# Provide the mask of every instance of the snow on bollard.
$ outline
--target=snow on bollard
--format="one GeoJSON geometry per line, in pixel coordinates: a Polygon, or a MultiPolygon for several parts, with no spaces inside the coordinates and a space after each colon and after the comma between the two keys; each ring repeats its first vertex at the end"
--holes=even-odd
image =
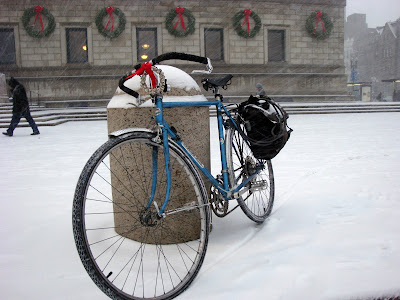
{"type": "MultiPolygon", "coordinates": [[[[125,82],[126,86],[140,94],[140,100],[128,95],[118,88],[107,107],[108,134],[116,131],[129,128],[144,128],[151,129],[156,122],[152,118],[155,114],[155,109],[150,97],[140,87],[140,76],[135,76],[125,82]]],[[[164,108],[163,112],[164,118],[170,126],[175,127],[185,144],[198,159],[210,170],[210,139],[209,116],[209,106],[202,107],[186,107],[164,108]]],[[[194,101],[207,101],[200,88],[192,77],[185,72],[175,67],[164,65],[156,66],[163,71],[171,90],[164,93],[163,102],[194,101]]],[[[121,211],[121,204],[133,206],[128,202],[136,198],[140,205],[148,201],[148,195],[136,188],[134,197],[126,197],[120,193],[113,191],[113,201],[119,204],[114,206],[114,220],[117,233],[133,240],[142,242],[146,235],[140,230],[132,231],[126,230],[127,226],[135,227],[135,223],[139,222],[137,216],[121,211]]],[[[179,228],[180,232],[176,237],[168,236],[163,238],[163,244],[179,243],[194,240],[199,238],[198,234],[200,226],[199,219],[188,215],[184,225],[179,222],[174,222],[173,218],[165,219],[169,226],[179,228]]],[[[146,179],[151,178],[152,166],[152,151],[149,150],[143,160],[142,167],[138,167],[136,163],[132,161],[129,170],[133,178],[146,179]]],[[[171,196],[167,208],[181,207],[192,198],[189,194],[182,198],[182,193],[171,191],[171,196]]],[[[183,180],[179,177],[179,183],[173,180],[172,185],[175,189],[186,190],[191,190],[193,186],[189,179],[183,180]]],[[[111,159],[112,174],[126,174],[126,169],[111,159]]],[[[159,152],[159,169],[164,168],[163,154],[159,152]]],[[[125,183],[112,183],[112,184],[129,186],[129,176],[121,176],[127,179],[125,183]]],[[[172,163],[172,175],[174,176],[174,168],[172,163]]],[[[208,190],[210,185],[206,182],[206,186],[208,190]]]]}

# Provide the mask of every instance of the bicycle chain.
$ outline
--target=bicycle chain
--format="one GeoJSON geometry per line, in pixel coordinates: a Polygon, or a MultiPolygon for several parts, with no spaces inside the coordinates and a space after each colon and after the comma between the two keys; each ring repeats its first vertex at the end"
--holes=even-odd
{"type": "MultiPolygon", "coordinates": [[[[233,200],[225,200],[220,193],[219,193],[217,188],[213,187],[212,187],[209,201],[209,205],[210,205],[212,210],[216,216],[221,218],[226,216],[232,212],[239,206],[238,204],[230,210],[228,210],[229,206],[229,202],[233,200]]],[[[222,183],[222,179],[220,175],[218,176],[217,177],[219,182],[222,183]]]]}

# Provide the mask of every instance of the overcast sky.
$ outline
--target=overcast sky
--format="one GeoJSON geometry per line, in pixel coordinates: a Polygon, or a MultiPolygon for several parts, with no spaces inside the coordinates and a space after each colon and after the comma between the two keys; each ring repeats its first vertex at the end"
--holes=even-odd
{"type": "Polygon", "coordinates": [[[400,18],[400,0],[347,0],[346,12],[346,16],[350,15],[354,13],[361,13],[366,14],[367,22],[369,28],[373,28],[385,25],[386,22],[390,21],[394,21],[400,18]]]}

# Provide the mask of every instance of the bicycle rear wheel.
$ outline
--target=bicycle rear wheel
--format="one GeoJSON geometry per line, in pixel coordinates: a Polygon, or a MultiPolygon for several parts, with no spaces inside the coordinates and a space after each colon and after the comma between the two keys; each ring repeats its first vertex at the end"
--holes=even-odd
{"type": "Polygon", "coordinates": [[[156,160],[158,165],[157,184],[154,200],[160,207],[164,200],[166,188],[166,175],[164,161],[163,146],[150,140],[155,136],[149,133],[140,132],[123,137],[112,138],[95,152],[84,167],[76,188],[73,206],[73,229],[76,246],[85,269],[99,288],[112,299],[170,299],[177,296],[187,288],[196,276],[203,262],[207,247],[210,222],[206,190],[197,170],[175,144],[171,141],[170,152],[172,183],[170,201],[165,212],[166,217],[158,219],[153,204],[149,209],[145,209],[152,191],[152,170],[156,160]]]}
{"type": "MultiPolygon", "coordinates": [[[[245,192],[237,199],[238,203],[245,214],[252,220],[258,223],[262,223],[270,214],[272,210],[274,199],[274,179],[272,165],[270,160],[259,160],[255,158],[249,146],[238,131],[231,125],[226,132],[226,144],[228,171],[230,186],[232,188],[239,185],[255,172],[260,165],[264,167],[244,188],[245,192]]],[[[246,132],[244,126],[238,122],[237,125],[241,127],[242,132],[246,132]]]]}

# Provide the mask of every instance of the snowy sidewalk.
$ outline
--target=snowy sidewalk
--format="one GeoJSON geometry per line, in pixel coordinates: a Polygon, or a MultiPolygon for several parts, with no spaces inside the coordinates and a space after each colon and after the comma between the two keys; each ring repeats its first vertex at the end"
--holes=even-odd
{"type": "MultiPolygon", "coordinates": [[[[273,161],[276,186],[275,204],[271,217],[261,226],[254,225],[239,209],[224,219],[213,218],[214,224],[205,261],[196,280],[178,299],[202,300],[263,299],[299,300],[370,299],[386,296],[400,296],[399,270],[400,266],[400,113],[364,113],[366,114],[291,115],[288,124],[295,130],[287,145],[273,161]]],[[[1,190],[0,263],[0,299],[14,300],[29,299],[35,300],[50,299],[64,300],[87,299],[108,299],[93,283],[82,266],[74,245],[71,216],[72,200],[77,179],[88,158],[107,138],[107,121],[73,122],[54,127],[42,127],[40,136],[30,136],[31,128],[16,128],[13,137],[0,137],[1,190]]],[[[218,152],[218,140],[213,131],[212,140],[213,159],[218,152]]],[[[213,160],[213,173],[219,173],[219,168],[213,160]]],[[[211,118],[211,127],[215,128],[216,122],[211,118]]]]}

